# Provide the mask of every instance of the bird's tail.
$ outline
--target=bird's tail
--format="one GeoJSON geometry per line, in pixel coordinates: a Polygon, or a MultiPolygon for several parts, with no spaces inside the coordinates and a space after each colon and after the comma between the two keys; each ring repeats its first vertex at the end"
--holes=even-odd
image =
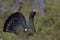
{"type": "Polygon", "coordinates": [[[8,32],[9,30],[9,23],[8,25],[6,21],[3,28],[3,32],[8,32]],[[6,26],[6,24],[7,24],[7,25],[6,26]]]}

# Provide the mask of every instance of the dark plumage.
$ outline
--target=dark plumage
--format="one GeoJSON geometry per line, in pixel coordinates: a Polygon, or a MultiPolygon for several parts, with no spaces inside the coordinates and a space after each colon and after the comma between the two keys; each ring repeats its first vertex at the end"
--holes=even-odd
{"type": "Polygon", "coordinates": [[[25,18],[22,13],[18,12],[15,12],[15,13],[8,17],[8,18],[5,22],[3,31],[6,32],[17,32],[17,29],[18,31],[20,27],[22,26],[23,29],[27,28],[26,27],[26,23],[25,18]]]}
{"type": "Polygon", "coordinates": [[[31,32],[36,32],[34,24],[34,17],[36,14],[35,10],[34,10],[30,13],[29,17],[28,28],[30,31],[28,32],[33,31],[31,32]]]}
{"type": "Polygon", "coordinates": [[[34,21],[34,19],[33,21],[35,14],[36,16],[36,12],[34,11],[32,11],[29,16],[29,20],[28,25],[26,25],[26,21],[25,18],[21,12],[16,12],[14,13],[10,16],[9,16],[5,22],[3,29],[4,32],[10,32],[17,33],[19,29],[20,31],[21,27],[24,31],[31,32],[35,32],[34,21]]]}

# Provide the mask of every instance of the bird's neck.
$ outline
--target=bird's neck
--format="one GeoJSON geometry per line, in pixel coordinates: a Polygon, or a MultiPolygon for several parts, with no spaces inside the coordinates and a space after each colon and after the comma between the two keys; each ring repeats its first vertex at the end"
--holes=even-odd
{"type": "Polygon", "coordinates": [[[29,18],[29,21],[33,22],[34,20],[34,18],[29,18]]]}
{"type": "Polygon", "coordinates": [[[34,21],[34,19],[30,18],[32,19],[29,19],[28,25],[28,29],[33,30],[31,31],[35,32],[34,21]]]}
{"type": "Polygon", "coordinates": [[[34,18],[29,18],[29,24],[32,24],[29,26],[34,26],[34,18]]]}
{"type": "Polygon", "coordinates": [[[34,24],[34,20],[31,18],[29,18],[28,25],[28,27],[32,27],[34,24]]]}

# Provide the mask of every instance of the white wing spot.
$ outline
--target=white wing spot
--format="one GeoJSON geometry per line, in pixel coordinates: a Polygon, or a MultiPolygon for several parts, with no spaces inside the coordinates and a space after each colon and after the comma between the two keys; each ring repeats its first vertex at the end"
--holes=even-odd
{"type": "Polygon", "coordinates": [[[27,31],[27,29],[24,30],[27,31]]]}
{"type": "Polygon", "coordinates": [[[8,26],[10,25],[8,24],[7,24],[8,26]]]}
{"type": "Polygon", "coordinates": [[[8,31],[8,29],[5,30],[8,31]]]}

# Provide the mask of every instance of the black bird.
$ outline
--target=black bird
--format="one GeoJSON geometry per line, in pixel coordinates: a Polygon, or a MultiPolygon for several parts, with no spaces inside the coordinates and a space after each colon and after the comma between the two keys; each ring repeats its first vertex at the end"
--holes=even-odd
{"type": "Polygon", "coordinates": [[[36,13],[33,9],[29,16],[29,21],[27,26],[26,21],[24,16],[21,12],[17,12],[19,11],[13,13],[13,14],[9,16],[5,22],[3,29],[3,32],[10,32],[17,33],[19,29],[20,31],[21,27],[25,32],[35,32],[34,21],[34,17],[36,14],[36,13]]]}
{"type": "Polygon", "coordinates": [[[17,29],[18,31],[20,27],[23,27],[24,30],[26,27],[26,23],[25,18],[22,13],[18,12],[15,12],[15,13],[8,17],[8,18],[5,22],[3,31],[6,32],[17,32],[17,29]]]}
{"type": "Polygon", "coordinates": [[[34,16],[36,15],[36,11],[34,10],[32,10],[29,16],[29,21],[27,26],[29,27],[27,28],[29,32],[36,32],[34,24],[34,16]]]}
{"type": "Polygon", "coordinates": [[[9,16],[5,22],[3,29],[4,32],[12,32],[17,33],[17,31],[21,28],[23,28],[24,31],[27,31],[32,32],[30,31],[35,32],[34,22],[33,18],[34,20],[34,16],[37,14],[33,11],[30,13],[28,25],[27,26],[25,18],[21,12],[16,12],[10,16],[9,16]]]}

